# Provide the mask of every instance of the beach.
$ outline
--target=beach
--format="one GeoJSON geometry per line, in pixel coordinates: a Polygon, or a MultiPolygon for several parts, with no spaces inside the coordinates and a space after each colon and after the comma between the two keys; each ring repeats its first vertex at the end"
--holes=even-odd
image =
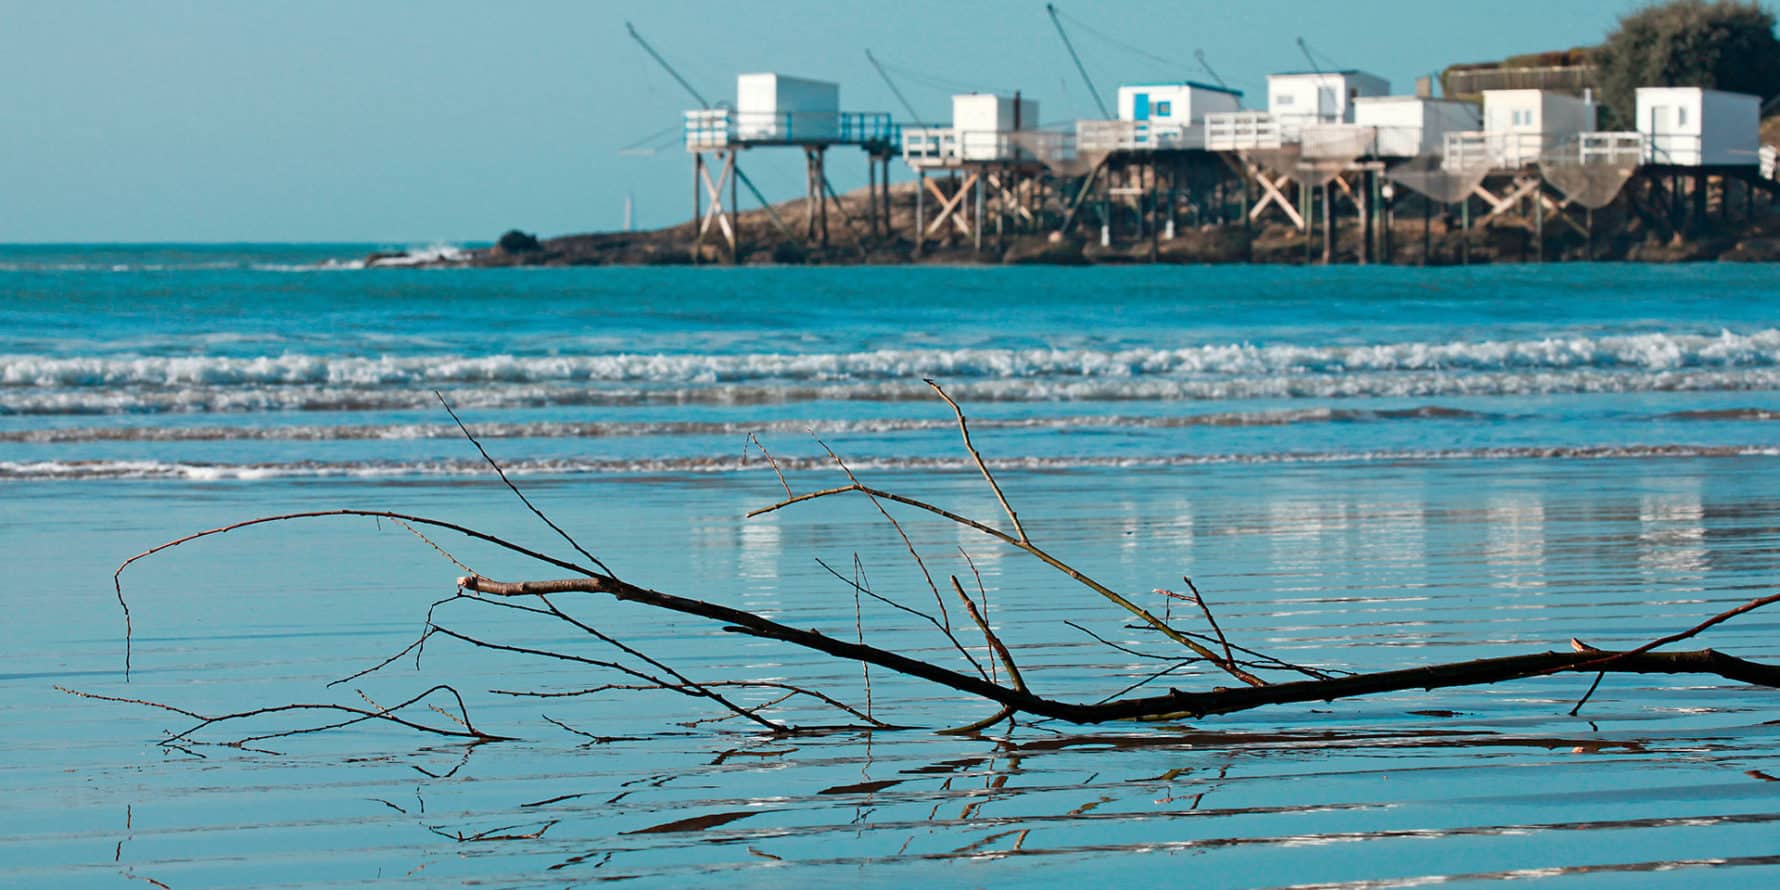
{"type": "MultiPolygon", "coordinates": [[[[835,498],[745,520],[786,494],[752,432],[800,491],[845,484],[825,445],[866,481],[997,524],[1000,506],[960,446],[954,415],[921,380],[945,385],[1035,542],[1196,629],[1197,615],[1151,591],[1194,581],[1232,641],[1330,670],[1371,670],[1655,639],[1771,590],[1780,562],[1780,342],[1773,266],[1568,264],[1460,268],[808,268],[346,269],[382,244],[0,248],[0,526],[15,568],[1,625],[0,884],[338,887],[374,883],[548,886],[620,876],[641,884],[1013,886],[1097,879],[1115,856],[1120,880],[1232,886],[1372,886],[1544,876],[1589,886],[1641,886],[1659,869],[1708,887],[1758,885],[1776,874],[1772,692],[1701,676],[1609,676],[1574,717],[1588,675],[1271,708],[1190,722],[1076,727],[1044,722],[960,737],[932,731],[989,716],[984,703],[874,670],[871,713],[918,729],[773,737],[682,695],[618,691],[540,699],[496,691],[571,692],[614,680],[591,666],[432,640],[423,655],[334,686],[412,643],[464,568],[509,581],[561,573],[486,545],[361,518],[316,519],[231,532],[154,556],[122,576],[133,628],[129,679],[114,569],[155,543],[258,515],[353,507],[432,516],[573,556],[497,478],[439,404],[443,396],[535,504],[623,578],[942,662],[956,655],[932,628],[854,591],[846,577],[913,606],[932,602],[902,539],[866,501],[835,498]],[[73,697],[54,687],[162,702],[205,715],[287,702],[392,703],[443,682],[461,691],[475,723],[519,740],[473,746],[379,724],[237,746],[156,744],[192,721],[154,708],[73,697]]],[[[1054,573],[970,530],[898,513],[936,573],[981,581],[992,621],[1046,694],[1090,701],[1127,687],[1205,689],[1230,682],[1203,664],[1170,669],[1159,639],[1054,573]]],[[[718,625],[607,602],[574,602],[576,614],[690,676],[795,680],[865,707],[861,667],[724,631],[718,625]]],[[[606,658],[612,651],[524,614],[457,601],[434,620],[476,637],[606,658]]],[[[1758,611],[1696,641],[1744,658],[1780,660],[1776,618],[1758,611]]],[[[795,705],[788,718],[819,722],[822,709],[795,705]]]]}

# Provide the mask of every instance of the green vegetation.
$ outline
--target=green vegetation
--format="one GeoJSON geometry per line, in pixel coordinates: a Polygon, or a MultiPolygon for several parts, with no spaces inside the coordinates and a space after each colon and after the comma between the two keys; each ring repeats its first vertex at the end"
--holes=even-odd
{"type": "Polygon", "coordinates": [[[1780,92],[1780,38],[1775,37],[1776,17],[1756,3],[1733,0],[1674,0],[1626,15],[1595,54],[1602,100],[1614,126],[1629,127],[1635,118],[1635,88],[1642,86],[1696,86],[1758,95],[1765,100],[1780,92]]]}

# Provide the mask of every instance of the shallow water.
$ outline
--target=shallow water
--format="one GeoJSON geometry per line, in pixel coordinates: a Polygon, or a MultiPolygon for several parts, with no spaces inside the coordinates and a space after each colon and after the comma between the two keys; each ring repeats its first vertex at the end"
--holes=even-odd
{"type": "MultiPolygon", "coordinates": [[[[810,427],[870,481],[1000,524],[999,505],[961,456],[949,413],[914,377],[938,374],[972,414],[974,433],[1034,539],[1096,577],[1197,629],[1200,619],[1150,591],[1192,576],[1233,641],[1316,667],[1363,670],[1652,639],[1772,589],[1780,541],[1773,269],[1582,266],[1476,270],[557,270],[517,273],[302,270],[345,249],[259,248],[0,249],[0,523],[13,567],[0,634],[0,885],[338,886],[376,881],[547,887],[619,876],[647,883],[1013,885],[1081,880],[1244,886],[1395,886],[1541,876],[1569,886],[1761,885],[1780,871],[1774,693],[1700,677],[1609,677],[1574,718],[1587,676],[1266,709],[1179,725],[1003,726],[973,739],[931,733],[989,713],[955,694],[872,672],[873,713],[916,731],[765,737],[701,704],[662,692],[519,699],[490,689],[571,691],[612,680],[603,671],[433,638],[422,659],[328,688],[406,646],[461,570],[396,525],[344,518],[238,531],[162,554],[124,576],[134,624],[133,675],[123,680],[123,622],[108,577],[120,559],[169,537],[263,513],[360,506],[437,516],[568,553],[488,472],[430,399],[441,388],[540,506],[624,577],[852,637],[855,597],[817,558],[914,607],[932,600],[896,534],[866,502],[836,499],[744,522],[741,515],[784,494],[745,434],[758,429],[798,490],[837,484],[810,427]],[[357,728],[233,748],[156,746],[190,722],[168,712],[67,697],[55,685],[214,712],[285,702],[393,703],[438,683],[460,688],[478,725],[521,740],[469,747],[393,728],[357,728]]],[[[973,534],[911,518],[909,533],[937,575],[981,573],[994,620],[1036,689],[1092,701],[1170,667],[1167,648],[1082,590],[973,534]]],[[[860,668],[610,602],[563,600],[587,620],[695,677],[794,678],[864,707],[860,668]]],[[[437,623],[486,639],[607,658],[611,651],[524,614],[459,601],[439,610],[437,623]]],[[[867,641],[969,669],[932,628],[866,598],[861,623],[867,641]]],[[[1779,617],[1757,613],[1711,631],[1700,642],[1752,659],[1780,659],[1779,617]]],[[[482,546],[438,536],[454,557],[493,578],[556,575],[482,546]]],[[[1201,688],[1230,682],[1189,665],[1145,687],[1201,688]]],[[[831,723],[833,714],[797,707],[785,719],[831,723]]]]}

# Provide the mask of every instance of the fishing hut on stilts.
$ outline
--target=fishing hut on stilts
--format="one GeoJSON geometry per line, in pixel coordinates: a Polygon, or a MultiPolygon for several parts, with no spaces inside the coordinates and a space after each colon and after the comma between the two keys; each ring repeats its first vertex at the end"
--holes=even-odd
{"type": "Polygon", "coordinates": [[[919,256],[932,242],[950,246],[966,240],[977,253],[986,250],[988,230],[992,225],[995,249],[1003,249],[1008,233],[1037,230],[1044,225],[1046,157],[1054,157],[1062,150],[1057,133],[1038,130],[1038,103],[1015,93],[1011,96],[976,92],[952,96],[952,122],[946,127],[905,128],[902,132],[902,158],[917,175],[912,236],[914,256],[919,256]]]}
{"type": "MultiPolygon", "coordinates": [[[[736,263],[745,247],[738,217],[737,185],[741,178],[737,165],[739,153],[750,149],[793,148],[804,152],[806,177],[801,240],[811,247],[826,248],[831,242],[830,208],[843,219],[850,239],[862,257],[868,256],[872,245],[889,236],[889,161],[899,145],[899,129],[888,113],[841,111],[838,84],[774,73],[740,74],[733,107],[703,108],[684,112],[684,143],[693,158],[693,262],[722,258],[736,263]],[[853,217],[827,177],[828,151],[835,148],[859,148],[866,154],[870,186],[861,219],[853,217]]],[[[766,209],[783,234],[794,237],[791,228],[769,205],[766,209]]]]}

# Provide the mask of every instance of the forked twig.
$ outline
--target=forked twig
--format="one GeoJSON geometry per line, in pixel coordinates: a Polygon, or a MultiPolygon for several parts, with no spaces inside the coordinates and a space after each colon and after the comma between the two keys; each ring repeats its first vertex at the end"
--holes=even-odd
{"type": "Polygon", "coordinates": [[[434,394],[461,431],[511,492],[535,515],[569,544],[577,552],[607,575],[615,575],[607,565],[590,553],[570,535],[530,501],[528,497],[511,481],[500,464],[490,455],[474,434],[470,431],[440,391],[435,390],[434,394]]]}
{"type": "Polygon", "coordinates": [[[978,451],[972,442],[965,413],[955,400],[933,379],[924,378],[924,382],[943,400],[953,409],[964,445],[977,467],[992,490],[1010,521],[1020,542],[1027,543],[1029,539],[1018,517],[978,451]]]}

